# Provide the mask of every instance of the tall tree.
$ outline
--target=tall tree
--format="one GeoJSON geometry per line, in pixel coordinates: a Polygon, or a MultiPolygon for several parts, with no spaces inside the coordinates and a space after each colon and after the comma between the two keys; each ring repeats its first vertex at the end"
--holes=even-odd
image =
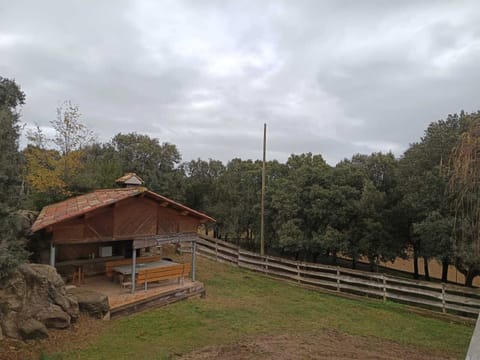
{"type": "Polygon", "coordinates": [[[36,130],[27,132],[29,144],[24,151],[27,168],[27,181],[31,189],[31,200],[36,208],[40,208],[49,203],[61,200],[68,196],[85,192],[87,185],[81,182],[84,178],[80,175],[84,169],[84,148],[93,142],[94,138],[93,132],[82,122],[78,106],[66,100],[57,110],[56,119],[50,122],[55,132],[54,138],[47,138],[37,124],[36,130]]]}
{"type": "Polygon", "coordinates": [[[145,180],[147,187],[160,193],[178,200],[183,200],[183,171],[177,167],[181,160],[181,156],[176,146],[169,143],[160,143],[158,139],[145,135],[134,133],[123,134],[119,133],[113,138],[111,143],[118,155],[123,172],[135,172],[145,180]]]}
{"type": "Polygon", "coordinates": [[[418,258],[423,256],[426,276],[428,276],[428,259],[440,256],[444,269],[444,274],[448,269],[449,262],[455,257],[452,252],[453,247],[442,247],[447,253],[440,254],[430,251],[435,248],[435,244],[429,244],[428,241],[437,241],[431,237],[419,236],[414,230],[414,224],[420,225],[423,221],[427,221],[426,226],[432,222],[426,218],[436,210],[447,222],[450,215],[450,208],[448,200],[445,196],[448,182],[448,167],[450,155],[460,135],[467,127],[467,118],[464,112],[458,114],[449,115],[446,120],[441,120],[431,123],[426,130],[420,142],[412,144],[404,154],[399,165],[399,191],[402,195],[402,199],[397,208],[397,220],[402,228],[398,227],[398,232],[405,234],[413,251],[414,267],[414,277],[418,278],[419,274],[418,267],[418,258]]]}
{"type": "Polygon", "coordinates": [[[23,241],[19,237],[19,228],[15,213],[19,206],[20,199],[21,171],[21,158],[18,148],[18,143],[20,127],[19,125],[20,117],[18,107],[24,104],[25,96],[15,81],[0,77],[0,196],[0,278],[7,276],[19,264],[26,261],[28,254],[25,250],[23,241]]]}
{"type": "Polygon", "coordinates": [[[454,235],[456,240],[457,250],[457,268],[465,274],[467,286],[472,286],[473,278],[480,274],[480,159],[477,154],[480,154],[480,112],[469,116],[470,128],[462,134],[459,141],[452,154],[451,161],[451,174],[449,188],[452,197],[455,220],[454,225],[454,235]]]}

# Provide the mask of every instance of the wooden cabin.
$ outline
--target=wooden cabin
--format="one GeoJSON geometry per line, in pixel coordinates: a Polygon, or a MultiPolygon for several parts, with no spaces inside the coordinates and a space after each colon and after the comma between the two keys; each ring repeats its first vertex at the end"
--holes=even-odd
{"type": "MultiPolygon", "coordinates": [[[[216,221],[207,215],[153,192],[142,186],[144,181],[133,172],[118,179],[119,188],[99,190],[44,207],[32,227],[32,231],[38,234],[48,254],[50,264],[59,268],[63,266],[85,264],[85,272],[99,273],[104,272],[106,261],[138,257],[140,249],[147,249],[164,244],[190,241],[194,244],[197,238],[198,225],[216,221]]],[[[44,262],[48,256],[43,255],[44,262]]]]}

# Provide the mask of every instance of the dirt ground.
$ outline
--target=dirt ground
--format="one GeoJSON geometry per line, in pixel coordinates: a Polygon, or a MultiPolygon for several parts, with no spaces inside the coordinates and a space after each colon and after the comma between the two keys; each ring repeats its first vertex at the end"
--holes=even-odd
{"type": "Polygon", "coordinates": [[[0,340],[0,360],[39,360],[42,354],[50,354],[67,349],[73,350],[82,347],[95,340],[95,335],[106,326],[108,326],[108,322],[94,319],[81,315],[78,321],[68,329],[64,330],[59,330],[49,329],[49,339],[34,341],[29,341],[25,342],[16,340],[8,339],[0,340]]]}
{"type": "Polygon", "coordinates": [[[334,331],[325,331],[321,333],[308,335],[295,335],[289,334],[256,338],[228,345],[208,347],[175,359],[188,360],[227,359],[231,360],[250,359],[267,359],[286,360],[315,359],[381,359],[390,360],[407,359],[411,360],[422,359],[453,359],[437,352],[428,352],[424,350],[386,340],[344,334],[334,331]]]}
{"type": "MultiPolygon", "coordinates": [[[[177,360],[188,360],[227,359],[231,360],[250,359],[274,359],[278,360],[323,359],[382,359],[389,360],[406,359],[410,360],[423,359],[453,359],[438,352],[431,352],[386,340],[349,335],[330,330],[326,330],[320,333],[310,334],[289,334],[259,337],[227,345],[207,347],[185,355],[176,357],[177,360]]],[[[71,350],[85,346],[90,341],[94,339],[94,335],[105,326],[105,322],[84,318],[70,330],[51,331],[49,340],[27,343],[9,340],[0,341],[0,360],[18,360],[39,359],[42,353],[53,353],[66,348],[71,350]]]]}

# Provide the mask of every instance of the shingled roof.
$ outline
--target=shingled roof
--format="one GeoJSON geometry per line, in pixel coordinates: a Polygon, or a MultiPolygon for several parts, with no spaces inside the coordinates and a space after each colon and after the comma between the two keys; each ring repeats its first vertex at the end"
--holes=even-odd
{"type": "Polygon", "coordinates": [[[128,188],[105,189],[99,190],[83,195],[73,197],[64,201],[46,206],[42,209],[40,213],[32,227],[32,231],[36,232],[49,226],[75,217],[80,216],[92,211],[115,203],[122,200],[142,194],[155,200],[162,203],[166,202],[168,205],[181,211],[185,211],[191,216],[211,222],[215,222],[215,220],[207,215],[197,211],[151,191],[144,187],[126,187],[128,188]]]}

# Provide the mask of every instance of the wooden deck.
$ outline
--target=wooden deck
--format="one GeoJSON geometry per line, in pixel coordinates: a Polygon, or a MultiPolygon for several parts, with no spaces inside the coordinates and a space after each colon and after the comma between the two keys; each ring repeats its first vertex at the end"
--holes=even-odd
{"type": "Polygon", "coordinates": [[[121,315],[125,315],[151,308],[161,306],[185,299],[196,295],[205,296],[205,289],[203,283],[199,282],[194,282],[189,279],[185,279],[183,284],[178,284],[175,280],[153,285],[145,291],[142,286],[137,288],[134,294],[131,293],[131,289],[122,287],[120,284],[109,280],[105,275],[86,278],[86,282],[79,287],[89,290],[108,295],[111,317],[116,317],[121,315]]]}

